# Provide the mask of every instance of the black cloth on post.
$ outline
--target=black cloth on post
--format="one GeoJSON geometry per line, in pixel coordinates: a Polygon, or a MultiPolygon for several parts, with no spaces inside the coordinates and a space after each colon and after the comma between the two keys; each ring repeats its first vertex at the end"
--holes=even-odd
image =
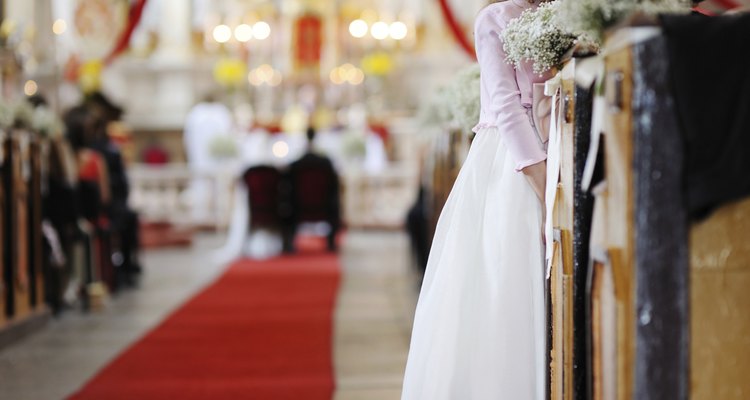
{"type": "Polygon", "coordinates": [[[662,17],[663,30],[667,38],[672,75],[673,91],[687,152],[685,181],[689,214],[694,218],[700,218],[718,206],[750,195],[750,96],[750,15],[743,15],[708,18],[690,15],[662,17]]]}

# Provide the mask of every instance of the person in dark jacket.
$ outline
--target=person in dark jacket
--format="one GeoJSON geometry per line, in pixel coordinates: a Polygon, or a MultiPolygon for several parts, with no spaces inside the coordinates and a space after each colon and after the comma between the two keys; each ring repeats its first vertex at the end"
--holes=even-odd
{"type": "Polygon", "coordinates": [[[313,127],[307,129],[308,148],[306,153],[299,159],[290,165],[287,177],[289,187],[287,225],[284,241],[285,252],[293,251],[293,238],[300,223],[326,221],[330,226],[330,231],[327,238],[329,250],[334,251],[336,247],[335,238],[341,224],[340,217],[339,178],[330,159],[313,151],[313,143],[316,133],[313,127]]]}
{"type": "Polygon", "coordinates": [[[111,221],[113,232],[117,232],[120,239],[120,254],[115,255],[115,260],[119,265],[125,284],[132,284],[136,276],[142,272],[138,257],[139,251],[139,221],[138,214],[128,206],[130,188],[120,148],[110,139],[108,132],[109,125],[122,119],[123,109],[113,103],[103,93],[97,92],[86,98],[86,103],[96,117],[96,141],[92,146],[105,160],[109,178],[111,200],[107,211],[111,221]]]}

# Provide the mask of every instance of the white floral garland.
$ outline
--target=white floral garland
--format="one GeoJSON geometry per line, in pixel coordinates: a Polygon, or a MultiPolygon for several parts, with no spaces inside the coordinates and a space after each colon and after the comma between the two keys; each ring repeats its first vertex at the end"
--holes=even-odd
{"type": "Polygon", "coordinates": [[[543,3],[537,8],[526,9],[518,18],[511,21],[501,35],[508,61],[519,68],[524,62],[532,62],[534,72],[541,74],[559,65],[565,55],[573,47],[596,51],[601,46],[605,30],[615,25],[631,14],[638,12],[649,15],[655,15],[665,13],[685,13],[690,11],[691,0],[558,0],[543,3]]]}
{"type": "Polygon", "coordinates": [[[40,134],[42,137],[53,138],[61,136],[64,130],[64,125],[57,113],[46,106],[39,106],[34,110],[31,125],[32,129],[40,134]]]}
{"type": "Polygon", "coordinates": [[[452,119],[463,131],[468,132],[479,122],[481,105],[480,98],[480,69],[479,64],[473,64],[459,72],[447,89],[448,99],[448,106],[451,111],[452,119]]]}
{"type": "Polygon", "coordinates": [[[688,13],[691,8],[691,0],[557,0],[560,4],[557,19],[563,24],[574,32],[585,33],[601,41],[605,30],[615,25],[632,13],[639,12],[649,15],[655,15],[665,13],[688,13]]]}
{"type": "Polygon", "coordinates": [[[465,132],[469,132],[478,123],[480,116],[480,66],[475,63],[459,71],[450,83],[437,89],[435,93],[420,111],[420,120],[425,125],[458,128],[465,132]]]}

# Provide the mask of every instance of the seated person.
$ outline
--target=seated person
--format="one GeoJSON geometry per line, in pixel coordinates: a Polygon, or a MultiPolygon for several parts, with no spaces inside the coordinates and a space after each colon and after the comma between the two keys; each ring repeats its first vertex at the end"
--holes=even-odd
{"type": "Polygon", "coordinates": [[[111,199],[107,206],[107,213],[112,223],[111,229],[117,233],[120,240],[121,257],[119,266],[126,283],[132,284],[133,277],[142,271],[138,261],[139,243],[139,222],[137,213],[128,206],[128,200],[130,188],[120,148],[110,139],[109,130],[110,125],[120,120],[123,112],[121,108],[110,102],[102,93],[95,93],[88,98],[87,105],[95,119],[93,141],[90,147],[99,153],[105,162],[107,172],[111,199]]]}

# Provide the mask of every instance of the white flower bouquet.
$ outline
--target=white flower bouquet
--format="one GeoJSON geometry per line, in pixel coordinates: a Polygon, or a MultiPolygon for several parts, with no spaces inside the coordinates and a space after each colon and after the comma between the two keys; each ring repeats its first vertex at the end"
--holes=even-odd
{"type": "Polygon", "coordinates": [[[558,23],[567,27],[574,32],[585,33],[599,41],[603,40],[603,34],[605,30],[615,25],[631,14],[638,12],[649,15],[655,15],[665,13],[685,13],[690,11],[691,5],[691,0],[558,0],[559,5],[557,17],[558,23]]]}
{"type": "Polygon", "coordinates": [[[209,143],[209,153],[214,160],[223,160],[235,158],[239,155],[239,151],[237,143],[232,135],[228,134],[221,134],[223,135],[218,135],[211,139],[209,143]]]}
{"type": "Polygon", "coordinates": [[[342,139],[342,153],[347,159],[352,160],[361,159],[365,157],[367,152],[365,132],[351,127],[344,135],[342,139]]]}
{"type": "Polygon", "coordinates": [[[518,68],[525,62],[529,61],[533,63],[534,73],[541,74],[552,69],[560,64],[564,55],[581,39],[556,16],[565,1],[559,1],[542,3],[537,9],[532,8],[525,10],[518,18],[511,20],[500,36],[503,43],[503,48],[507,56],[507,60],[518,68]]]}

